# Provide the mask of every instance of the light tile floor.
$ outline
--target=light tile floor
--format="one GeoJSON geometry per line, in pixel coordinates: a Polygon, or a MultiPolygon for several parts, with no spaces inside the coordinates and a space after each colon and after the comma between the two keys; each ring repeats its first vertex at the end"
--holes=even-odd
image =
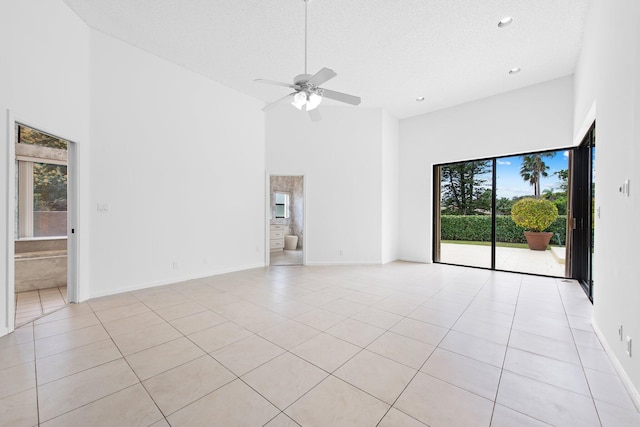
{"type": "Polygon", "coordinates": [[[15,324],[17,326],[23,325],[36,319],[44,314],[56,311],[67,304],[67,286],[63,287],[56,287],[30,291],[15,293],[15,305],[16,309],[15,324]]]}
{"type": "Polygon", "coordinates": [[[274,267],[250,270],[110,296],[66,307],[26,325],[0,340],[0,425],[13,426],[324,426],[616,426],[640,426],[640,416],[589,324],[592,308],[578,284],[555,279],[434,264],[430,265],[397,262],[383,266],[274,267]]]}
{"type": "Polygon", "coordinates": [[[287,265],[303,265],[303,249],[298,249],[296,250],[289,250],[275,251],[270,253],[270,266],[287,265]]]}

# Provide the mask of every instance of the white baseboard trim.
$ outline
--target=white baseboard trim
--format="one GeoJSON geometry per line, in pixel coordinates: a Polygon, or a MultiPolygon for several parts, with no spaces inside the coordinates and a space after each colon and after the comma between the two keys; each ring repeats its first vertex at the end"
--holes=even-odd
{"type": "Polygon", "coordinates": [[[415,263],[432,264],[432,261],[429,259],[414,258],[408,257],[401,257],[397,259],[400,261],[415,263]]]}
{"type": "Polygon", "coordinates": [[[97,298],[121,293],[134,291],[153,287],[166,285],[213,276],[247,270],[257,268],[261,268],[265,267],[265,262],[245,265],[215,270],[209,272],[183,276],[179,277],[174,277],[170,279],[157,281],[134,284],[128,286],[90,293],[89,299],[97,298]]]}
{"type": "Polygon", "coordinates": [[[1,327],[0,328],[0,337],[7,335],[8,335],[9,331],[7,327],[3,326],[1,327]]]}
{"type": "Polygon", "coordinates": [[[634,385],[629,377],[604,336],[604,335],[596,324],[592,318],[591,325],[599,339],[605,351],[609,357],[623,383],[635,405],[638,410],[640,410],[640,394],[638,390],[634,385]]]}

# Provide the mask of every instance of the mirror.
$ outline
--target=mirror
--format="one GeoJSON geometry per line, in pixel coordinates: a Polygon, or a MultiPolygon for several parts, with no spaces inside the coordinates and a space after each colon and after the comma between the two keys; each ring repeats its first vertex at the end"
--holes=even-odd
{"type": "Polygon", "coordinates": [[[274,191],[275,213],[275,218],[289,218],[289,211],[290,213],[289,204],[290,197],[289,193],[274,191]]]}

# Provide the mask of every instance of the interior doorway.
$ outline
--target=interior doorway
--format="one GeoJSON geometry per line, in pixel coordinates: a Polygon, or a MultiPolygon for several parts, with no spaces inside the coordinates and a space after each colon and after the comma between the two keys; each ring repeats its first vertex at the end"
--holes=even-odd
{"type": "Polygon", "coordinates": [[[268,216],[268,258],[270,266],[294,265],[304,265],[304,249],[305,245],[304,232],[305,217],[304,212],[304,175],[269,175],[269,187],[267,199],[269,203],[268,216]]]}
{"type": "Polygon", "coordinates": [[[10,261],[13,265],[13,279],[10,284],[13,297],[13,326],[18,327],[64,306],[68,303],[68,266],[69,194],[69,167],[71,142],[16,121],[13,125],[14,135],[13,141],[15,168],[14,192],[15,208],[11,257],[10,261]]]}

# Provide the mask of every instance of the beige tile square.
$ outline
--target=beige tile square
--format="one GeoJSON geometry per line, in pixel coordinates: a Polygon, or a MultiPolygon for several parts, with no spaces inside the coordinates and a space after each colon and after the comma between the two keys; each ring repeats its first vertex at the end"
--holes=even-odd
{"type": "Polygon", "coordinates": [[[76,408],[138,383],[138,379],[123,358],[63,378],[38,387],[40,421],[44,422],[76,408]]]}
{"type": "Polygon", "coordinates": [[[315,307],[295,301],[287,301],[275,304],[269,308],[276,313],[289,318],[294,318],[304,313],[315,309],[315,307]]]}
{"type": "Polygon", "coordinates": [[[139,302],[139,299],[129,293],[122,293],[93,299],[89,300],[88,303],[94,311],[99,311],[108,309],[116,307],[119,307],[139,302]]]}
{"type": "Polygon", "coordinates": [[[164,420],[162,414],[141,384],[137,384],[81,407],[42,424],[43,427],[89,426],[96,427],[127,426],[147,426],[157,421],[164,420]]]}
{"type": "Polygon", "coordinates": [[[173,305],[166,307],[160,308],[155,310],[156,313],[167,321],[169,321],[185,317],[202,312],[207,311],[207,308],[193,301],[187,301],[179,304],[173,305]]]}
{"type": "Polygon", "coordinates": [[[317,329],[312,328],[295,321],[287,320],[289,321],[282,322],[275,326],[260,332],[259,335],[277,345],[286,349],[292,348],[320,333],[317,329]]]}
{"type": "Polygon", "coordinates": [[[7,335],[0,337],[0,348],[4,348],[19,344],[25,344],[23,343],[33,342],[34,339],[33,334],[33,324],[29,324],[22,327],[16,329],[11,333],[7,335]]]}
{"type": "Polygon", "coordinates": [[[361,427],[377,425],[390,407],[381,401],[350,385],[337,378],[330,376],[325,380],[306,394],[284,412],[295,421],[303,426],[361,427]]]}
{"type": "Polygon", "coordinates": [[[416,370],[366,350],[363,350],[334,372],[334,375],[387,403],[392,404],[411,380],[416,373],[416,370]]]}
{"type": "Polygon", "coordinates": [[[0,384],[2,385],[0,388],[0,399],[3,399],[14,394],[20,393],[36,386],[35,365],[33,361],[32,361],[0,370],[0,384]]]}
{"type": "Polygon", "coordinates": [[[284,353],[252,371],[242,377],[245,382],[280,409],[283,410],[305,393],[325,378],[328,374],[315,366],[290,353],[284,353]]]}
{"type": "Polygon", "coordinates": [[[434,346],[393,332],[386,332],[367,347],[368,350],[415,369],[419,369],[427,359],[435,348],[434,346]]]}
{"type": "Polygon", "coordinates": [[[377,427],[429,427],[412,417],[392,407],[382,420],[377,427]]]}
{"type": "Polygon", "coordinates": [[[379,328],[387,330],[404,318],[399,315],[389,312],[373,308],[368,308],[359,312],[352,317],[352,319],[360,321],[379,328]]]}
{"type": "Polygon", "coordinates": [[[513,329],[509,341],[509,346],[551,358],[575,364],[580,366],[580,360],[577,352],[575,343],[571,342],[561,341],[538,335],[513,329]]]}
{"type": "Polygon", "coordinates": [[[207,395],[201,399],[169,416],[168,420],[172,427],[217,426],[251,427],[263,425],[277,415],[279,410],[240,380],[236,380],[207,395]]]}
{"type": "Polygon", "coordinates": [[[183,337],[158,345],[136,353],[128,355],[126,359],[139,378],[143,381],[156,375],[195,359],[204,355],[206,353],[185,337],[183,337]]]}
{"type": "Polygon", "coordinates": [[[173,320],[170,323],[183,334],[187,335],[207,329],[227,322],[228,320],[218,314],[211,311],[204,311],[199,313],[173,320]]]}
{"type": "Polygon", "coordinates": [[[256,335],[252,335],[239,341],[211,353],[212,356],[235,374],[240,376],[269,361],[284,352],[283,349],[256,335]]]}
{"type": "Polygon", "coordinates": [[[392,297],[389,297],[376,303],[371,307],[373,308],[385,311],[396,314],[402,316],[406,316],[417,308],[419,304],[400,301],[392,297]]]}
{"type": "Polygon", "coordinates": [[[550,425],[501,405],[495,404],[494,413],[492,418],[491,427],[512,427],[516,426],[521,427],[547,427],[550,425]]]}
{"type": "Polygon", "coordinates": [[[8,347],[0,347],[0,369],[3,369],[22,364],[34,360],[34,345],[31,341],[26,343],[13,345],[8,347]]]}
{"type": "MultiPolygon", "coordinates": [[[[340,299],[336,300],[324,305],[322,308],[329,311],[349,317],[354,315],[359,312],[367,308],[368,304],[364,303],[362,299],[358,298],[359,302],[353,301],[349,301],[347,296],[347,299],[340,299]]],[[[377,301],[380,298],[371,296],[369,297],[377,301]]]]}
{"type": "Polygon", "coordinates": [[[53,321],[34,325],[34,335],[36,339],[39,339],[72,331],[90,326],[96,325],[100,323],[97,317],[92,313],[88,313],[53,321]]]}
{"type": "Polygon", "coordinates": [[[41,385],[84,370],[121,358],[122,356],[118,349],[110,339],[107,339],[46,357],[37,359],[36,363],[38,376],[38,384],[41,385]]]}
{"type": "Polygon", "coordinates": [[[166,308],[191,301],[188,298],[174,291],[170,291],[172,292],[166,294],[151,298],[140,298],[144,304],[153,310],[156,311],[163,308],[166,308]]]}
{"type": "Polygon", "coordinates": [[[192,361],[155,376],[143,382],[144,386],[163,413],[167,416],[237,378],[219,363],[209,356],[206,355],[192,361]]]}
{"type": "Polygon", "coordinates": [[[568,390],[588,396],[592,395],[591,394],[585,378],[585,374],[582,367],[577,365],[517,349],[518,348],[508,348],[504,365],[504,369],[568,390]]]}
{"type": "Polygon", "coordinates": [[[295,320],[313,328],[323,331],[346,319],[346,317],[323,309],[314,309],[303,314],[295,318],[295,320]]]}
{"type": "Polygon", "coordinates": [[[599,426],[600,424],[595,409],[593,400],[585,396],[525,377],[508,371],[503,371],[496,402],[521,413],[553,425],[599,426]]]}
{"type": "Polygon", "coordinates": [[[276,325],[288,319],[287,318],[267,310],[260,308],[249,312],[237,313],[227,317],[235,323],[253,332],[259,332],[276,325]]]}
{"type": "Polygon", "coordinates": [[[413,417],[430,426],[474,426],[489,425],[493,408],[492,401],[461,389],[455,386],[422,373],[418,373],[397,401],[394,406],[413,417]]]}
{"type": "Polygon", "coordinates": [[[139,330],[128,333],[124,333],[113,337],[112,338],[124,356],[179,338],[182,336],[177,330],[167,323],[163,323],[139,330]]]}
{"type": "Polygon", "coordinates": [[[95,312],[96,315],[102,323],[103,323],[136,315],[152,311],[148,307],[141,302],[135,302],[135,303],[117,307],[115,307],[95,312]]]}
{"type": "Polygon", "coordinates": [[[506,346],[495,343],[456,331],[450,331],[440,344],[439,347],[492,365],[498,367],[502,367],[506,351],[506,346]]]}
{"type": "Polygon", "coordinates": [[[608,403],[629,410],[636,410],[635,406],[622,382],[618,376],[590,369],[585,369],[584,371],[587,377],[590,389],[594,399],[608,403]]]}
{"type": "Polygon", "coordinates": [[[140,314],[117,319],[103,323],[103,326],[112,337],[137,331],[156,325],[166,323],[162,318],[152,311],[148,311],[140,314]]]}
{"type": "Polygon", "coordinates": [[[3,425],[13,427],[32,427],[38,425],[38,406],[36,388],[31,389],[0,399],[0,412],[1,416],[0,421],[3,425]]]}
{"type": "Polygon", "coordinates": [[[231,322],[227,322],[195,333],[187,337],[206,352],[212,352],[249,336],[253,334],[251,332],[231,322]]]}
{"type": "Polygon", "coordinates": [[[438,345],[449,330],[445,328],[431,324],[419,321],[413,319],[405,318],[392,327],[390,331],[433,345],[438,345]]]}
{"type": "Polygon", "coordinates": [[[493,366],[443,349],[436,349],[421,369],[421,371],[434,377],[491,400],[495,399],[501,372],[499,368],[493,366]]]}
{"type": "Polygon", "coordinates": [[[36,357],[41,358],[76,348],[99,341],[111,338],[100,324],[93,326],[37,340],[35,342],[36,357]]]}
{"type": "Polygon", "coordinates": [[[300,427],[300,425],[294,421],[285,414],[281,413],[263,427],[300,427]]]}
{"type": "Polygon", "coordinates": [[[162,419],[148,427],[171,427],[164,417],[163,419],[162,419]]]}
{"type": "Polygon", "coordinates": [[[603,427],[609,427],[636,426],[640,425],[640,413],[634,409],[634,410],[625,409],[618,406],[613,405],[597,400],[595,402],[600,420],[603,427]]]}
{"type": "Polygon", "coordinates": [[[385,332],[383,329],[352,319],[347,319],[342,322],[330,328],[326,331],[327,333],[364,348],[385,332]]]}
{"type": "Polygon", "coordinates": [[[36,324],[45,323],[52,321],[59,320],[84,314],[88,314],[93,312],[93,311],[88,303],[84,302],[85,303],[74,304],[70,304],[54,313],[48,314],[39,319],[35,322],[36,324]]]}
{"type": "Polygon", "coordinates": [[[360,351],[361,348],[331,335],[325,333],[321,333],[290,350],[293,353],[328,372],[332,372],[360,351]]]}

